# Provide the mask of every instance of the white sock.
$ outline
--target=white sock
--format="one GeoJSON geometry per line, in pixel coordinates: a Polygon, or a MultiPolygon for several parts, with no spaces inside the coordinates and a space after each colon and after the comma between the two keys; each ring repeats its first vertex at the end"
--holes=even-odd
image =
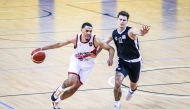
{"type": "Polygon", "coordinates": [[[130,87],[129,91],[132,92],[133,92],[130,87]]]}
{"type": "Polygon", "coordinates": [[[59,96],[58,98],[55,102],[59,103],[61,100],[59,96]]]}
{"type": "Polygon", "coordinates": [[[59,103],[61,100],[59,96],[58,98],[54,103],[54,107],[57,107],[58,108],[59,103]]]}
{"type": "Polygon", "coordinates": [[[130,89],[132,88],[129,88],[129,92],[132,94],[135,92],[130,89]]]}
{"type": "Polygon", "coordinates": [[[65,91],[62,87],[62,86],[63,85],[59,86],[58,90],[63,93],[65,91]]]}
{"type": "Polygon", "coordinates": [[[57,94],[54,94],[54,98],[56,99],[59,98],[55,95],[57,94]]]}
{"type": "MultiPolygon", "coordinates": [[[[59,86],[57,90],[58,90],[59,91],[63,93],[64,91],[65,93],[65,89],[62,88],[62,86],[59,86]]],[[[57,96],[56,95],[57,91],[56,92],[54,95],[54,98],[57,99],[59,97],[57,96]]]]}
{"type": "Polygon", "coordinates": [[[115,101],[115,105],[120,106],[120,101],[115,101]]]}

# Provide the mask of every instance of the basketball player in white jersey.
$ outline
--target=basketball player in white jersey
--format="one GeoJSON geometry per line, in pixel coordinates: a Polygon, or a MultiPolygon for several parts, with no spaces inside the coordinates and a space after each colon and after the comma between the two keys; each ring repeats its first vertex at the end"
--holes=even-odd
{"type": "Polygon", "coordinates": [[[109,45],[101,40],[93,34],[92,33],[92,25],[89,23],[87,22],[83,24],[81,28],[81,33],[76,35],[76,36],[71,37],[66,40],[65,41],[50,45],[43,47],[40,49],[45,50],[59,48],[66,45],[71,43],[74,44],[74,52],[71,57],[70,59],[70,63],[68,73],[68,79],[65,80],[62,85],[58,87],[51,97],[53,108],[54,109],[61,109],[57,106],[60,101],[65,99],[73,95],[84,82],[94,66],[94,58],[96,57],[97,53],[97,48],[100,47],[108,51],[109,53],[109,57],[107,62],[110,67],[113,63],[114,52],[114,48],[109,45]]]}
{"type": "MultiPolygon", "coordinates": [[[[122,93],[121,88],[122,82],[127,75],[129,76],[130,82],[129,89],[126,94],[126,100],[130,100],[132,96],[137,88],[137,84],[139,77],[141,69],[141,57],[139,49],[138,38],[137,36],[143,36],[148,33],[149,29],[149,27],[147,26],[143,26],[142,29],[126,26],[128,22],[129,16],[129,14],[125,11],[121,11],[120,13],[119,11],[117,18],[118,24],[118,28],[114,30],[110,36],[105,39],[105,42],[108,43],[112,41],[113,40],[117,49],[118,61],[118,67],[116,68],[115,79],[114,93],[115,101],[114,109],[121,109],[120,104],[120,100],[122,93]]],[[[101,50],[100,48],[98,52],[102,51],[101,50]]]]}

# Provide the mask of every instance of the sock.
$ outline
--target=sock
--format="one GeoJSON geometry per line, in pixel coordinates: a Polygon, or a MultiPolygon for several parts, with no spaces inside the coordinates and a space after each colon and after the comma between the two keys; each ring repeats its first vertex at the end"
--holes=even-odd
{"type": "Polygon", "coordinates": [[[54,103],[54,107],[57,107],[58,108],[59,103],[61,100],[59,96],[58,99],[54,102],[52,103],[54,103]]]}
{"type": "Polygon", "coordinates": [[[57,99],[61,94],[65,92],[65,89],[62,88],[62,86],[59,86],[55,94],[54,95],[55,99],[57,99]]]}
{"type": "Polygon", "coordinates": [[[61,100],[59,96],[58,98],[55,102],[59,103],[61,100]]]}
{"type": "Polygon", "coordinates": [[[132,91],[130,87],[129,91],[132,95],[134,93],[133,89],[132,91]]]}
{"type": "Polygon", "coordinates": [[[133,90],[130,88],[129,87],[129,92],[132,94],[136,91],[137,87],[133,90]]]}
{"type": "Polygon", "coordinates": [[[137,87],[133,90],[132,90],[130,87],[131,91],[134,91],[133,92],[137,90],[137,87]]]}
{"type": "Polygon", "coordinates": [[[115,101],[115,105],[120,106],[120,101],[115,101]]]}
{"type": "Polygon", "coordinates": [[[54,98],[57,99],[56,93],[55,95],[54,93],[54,98]]]}
{"type": "Polygon", "coordinates": [[[61,87],[63,86],[59,86],[58,90],[63,93],[65,90],[61,87]]]}

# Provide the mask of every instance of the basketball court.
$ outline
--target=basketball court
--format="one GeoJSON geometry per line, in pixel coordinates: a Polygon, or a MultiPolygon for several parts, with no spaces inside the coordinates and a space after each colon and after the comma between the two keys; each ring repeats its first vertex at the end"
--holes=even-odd
{"type": "MultiPolygon", "coordinates": [[[[79,0],[17,0],[1,0],[0,3],[0,87],[0,109],[51,109],[50,94],[68,77],[68,71],[69,59],[73,51],[73,45],[71,44],[61,48],[52,50],[45,51],[46,55],[45,62],[38,64],[31,62],[31,52],[36,48],[51,44],[65,39],[80,32],[81,25],[85,22],[90,22],[93,26],[93,33],[102,39],[110,35],[117,26],[116,17],[118,12],[122,10],[128,11],[130,15],[128,26],[140,28],[144,25],[150,26],[150,30],[148,34],[142,37],[139,37],[140,49],[143,60],[143,66],[138,85],[138,89],[130,101],[125,101],[125,94],[129,85],[129,80],[127,76],[122,85],[123,94],[121,98],[121,109],[190,109],[190,30],[190,0],[79,0]]],[[[117,54],[115,53],[113,66],[108,67],[107,62],[108,56],[108,52],[104,50],[95,58],[95,67],[82,87],[71,97],[61,102],[60,105],[61,109],[113,109],[114,103],[114,99],[113,90],[115,69],[117,66],[117,54]]],[[[113,41],[109,44],[115,48],[113,41]]]]}

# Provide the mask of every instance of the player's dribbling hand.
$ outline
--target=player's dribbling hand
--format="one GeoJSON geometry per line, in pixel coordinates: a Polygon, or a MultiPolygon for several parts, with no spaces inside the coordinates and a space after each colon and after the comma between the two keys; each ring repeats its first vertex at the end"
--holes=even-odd
{"type": "Polygon", "coordinates": [[[150,26],[142,26],[142,29],[140,29],[141,35],[143,35],[147,34],[150,28],[148,27],[150,26]]]}
{"type": "Polygon", "coordinates": [[[37,48],[34,50],[38,51],[42,51],[42,48],[37,48]]]}
{"type": "Polygon", "coordinates": [[[108,59],[107,64],[108,62],[108,66],[112,66],[113,62],[113,59],[108,59]]]}

